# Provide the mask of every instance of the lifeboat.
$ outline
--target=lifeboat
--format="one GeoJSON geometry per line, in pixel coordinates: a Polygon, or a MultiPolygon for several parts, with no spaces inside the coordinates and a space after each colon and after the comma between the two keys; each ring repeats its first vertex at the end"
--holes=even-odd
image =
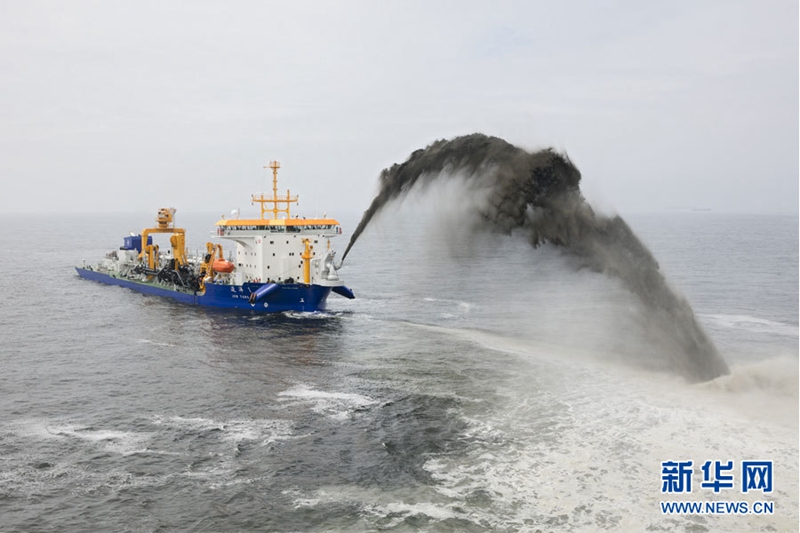
{"type": "Polygon", "coordinates": [[[216,259],[213,263],[212,267],[215,272],[222,273],[229,273],[234,271],[235,266],[232,262],[222,259],[216,259]]]}

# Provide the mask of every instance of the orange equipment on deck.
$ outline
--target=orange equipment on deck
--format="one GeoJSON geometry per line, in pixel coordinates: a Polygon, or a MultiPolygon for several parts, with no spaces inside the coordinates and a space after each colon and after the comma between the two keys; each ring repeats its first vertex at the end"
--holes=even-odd
{"type": "Polygon", "coordinates": [[[213,263],[212,267],[215,272],[222,273],[229,273],[234,271],[235,265],[231,262],[224,259],[216,259],[213,263]]]}

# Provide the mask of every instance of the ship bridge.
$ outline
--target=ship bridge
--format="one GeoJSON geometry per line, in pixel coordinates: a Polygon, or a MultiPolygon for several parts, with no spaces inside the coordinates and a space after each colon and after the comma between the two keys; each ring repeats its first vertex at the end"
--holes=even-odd
{"type": "Polygon", "coordinates": [[[223,218],[216,223],[216,236],[236,242],[236,256],[232,259],[235,265],[234,277],[237,284],[249,282],[318,283],[329,285],[341,284],[333,268],[333,255],[329,239],[342,233],[339,221],[327,217],[307,219],[291,215],[291,204],[298,202],[298,196],[292,196],[288,189],[285,196],[278,196],[277,175],[280,164],[273,160],[269,166],[273,172],[273,189],[271,197],[261,193],[251,196],[251,202],[260,204],[262,217],[249,219],[223,218]]]}
{"type": "Polygon", "coordinates": [[[293,219],[222,219],[216,223],[218,236],[229,236],[246,235],[255,233],[304,233],[323,234],[327,236],[334,236],[342,233],[338,220],[325,218],[315,219],[295,218],[293,219]]]}

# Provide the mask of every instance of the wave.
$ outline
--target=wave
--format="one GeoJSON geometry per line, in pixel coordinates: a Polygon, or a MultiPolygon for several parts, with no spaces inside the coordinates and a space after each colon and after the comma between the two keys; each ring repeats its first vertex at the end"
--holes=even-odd
{"type": "Polygon", "coordinates": [[[725,329],[737,329],[751,332],[778,335],[798,336],[799,330],[797,325],[755,317],[750,315],[728,314],[699,314],[709,325],[725,329]]]}

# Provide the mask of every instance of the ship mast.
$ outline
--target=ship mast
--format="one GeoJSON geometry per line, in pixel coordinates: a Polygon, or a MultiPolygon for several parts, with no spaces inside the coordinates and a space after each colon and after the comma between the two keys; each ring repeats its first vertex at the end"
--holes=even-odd
{"type": "Polygon", "coordinates": [[[285,198],[278,198],[277,181],[277,174],[281,164],[277,161],[271,161],[268,166],[264,166],[264,168],[271,168],[273,172],[273,194],[272,198],[265,197],[261,192],[258,196],[252,195],[250,201],[260,203],[261,207],[261,219],[266,219],[265,214],[271,211],[272,215],[272,219],[278,219],[278,213],[285,213],[287,219],[290,218],[290,204],[298,202],[298,196],[292,197],[288,188],[285,198]],[[285,204],[285,208],[280,208],[278,204],[285,204]],[[272,208],[268,208],[265,204],[272,204],[272,208]]]}

